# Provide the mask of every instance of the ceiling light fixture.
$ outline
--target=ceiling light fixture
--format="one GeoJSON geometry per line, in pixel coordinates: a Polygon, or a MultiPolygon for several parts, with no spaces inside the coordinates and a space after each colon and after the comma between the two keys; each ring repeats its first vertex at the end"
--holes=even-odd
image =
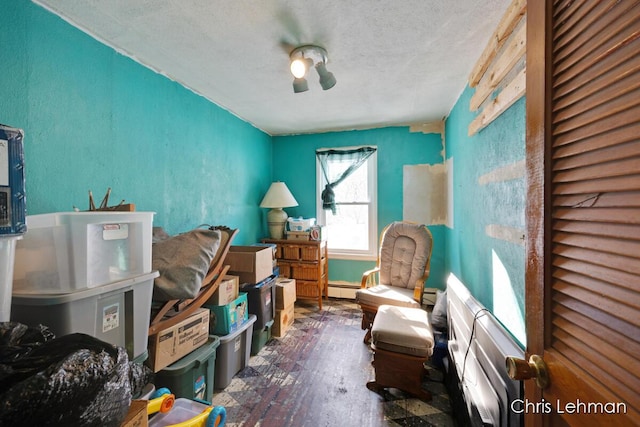
{"type": "Polygon", "coordinates": [[[309,69],[314,65],[320,78],[319,81],[324,91],[335,86],[336,80],[333,74],[326,69],[326,65],[328,59],[326,50],[318,46],[312,45],[305,45],[295,48],[290,54],[290,70],[294,77],[293,88],[295,93],[303,92],[308,90],[308,84],[305,77],[309,69]]]}

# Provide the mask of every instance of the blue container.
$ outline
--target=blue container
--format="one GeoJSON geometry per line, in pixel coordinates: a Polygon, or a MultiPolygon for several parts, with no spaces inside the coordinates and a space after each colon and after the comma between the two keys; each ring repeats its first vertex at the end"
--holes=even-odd
{"type": "Polygon", "coordinates": [[[210,325],[210,334],[219,335],[226,335],[235,331],[245,322],[248,320],[248,313],[247,293],[241,292],[237,298],[229,304],[216,306],[217,305],[205,305],[204,308],[209,308],[211,312],[210,325]]]}
{"type": "Polygon", "coordinates": [[[26,233],[26,208],[23,140],[23,131],[0,124],[0,235],[20,235],[26,233]]]}

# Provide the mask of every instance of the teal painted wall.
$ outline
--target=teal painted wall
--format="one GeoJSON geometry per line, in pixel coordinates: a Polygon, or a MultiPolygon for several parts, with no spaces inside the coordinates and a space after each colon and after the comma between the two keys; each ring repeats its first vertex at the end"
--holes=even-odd
{"type": "Polygon", "coordinates": [[[193,92],[174,82],[117,53],[54,15],[28,1],[0,0],[3,29],[0,33],[0,123],[24,129],[28,214],[35,214],[71,210],[74,205],[82,209],[88,209],[88,190],[92,190],[98,204],[108,187],[112,188],[111,202],[123,199],[136,204],[138,211],[155,211],[154,225],[162,226],[171,234],[189,230],[203,223],[221,224],[240,229],[236,244],[253,243],[267,232],[258,204],[271,182],[271,137],[193,92]]]}
{"type": "Polygon", "coordinates": [[[453,159],[454,228],[446,230],[446,256],[447,270],[454,273],[469,289],[471,293],[497,317],[518,339],[522,340],[524,332],[524,264],[525,260],[524,239],[520,245],[490,237],[486,234],[486,227],[491,223],[525,230],[525,177],[482,185],[478,181],[482,175],[525,159],[525,98],[519,100],[487,127],[472,137],[468,137],[468,126],[476,114],[469,111],[469,101],[475,90],[466,88],[455,105],[445,123],[446,145],[446,156],[453,159]]]}
{"type": "MultiPolygon", "coordinates": [[[[322,148],[365,145],[377,146],[378,194],[378,224],[379,232],[390,222],[402,219],[403,209],[403,165],[438,164],[443,162],[443,144],[440,134],[410,133],[408,127],[390,127],[378,129],[273,137],[273,170],[274,180],[284,181],[297,199],[300,206],[286,209],[290,216],[316,217],[316,168],[315,149],[322,148]]],[[[445,279],[444,246],[445,233],[444,226],[430,226],[434,239],[431,274],[426,286],[444,288],[445,279]]],[[[376,262],[362,261],[338,260],[332,259],[329,264],[329,280],[359,282],[363,271],[374,266],[376,262]]]]}

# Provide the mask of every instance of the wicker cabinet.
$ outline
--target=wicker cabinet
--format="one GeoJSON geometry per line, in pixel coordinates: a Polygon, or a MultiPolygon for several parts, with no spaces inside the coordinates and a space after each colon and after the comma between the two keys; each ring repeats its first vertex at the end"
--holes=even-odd
{"type": "Polygon", "coordinates": [[[296,279],[296,299],[316,299],[322,310],[322,296],[327,296],[328,288],[328,253],[326,241],[308,241],[265,239],[261,242],[276,244],[276,257],[281,277],[296,279]]]}

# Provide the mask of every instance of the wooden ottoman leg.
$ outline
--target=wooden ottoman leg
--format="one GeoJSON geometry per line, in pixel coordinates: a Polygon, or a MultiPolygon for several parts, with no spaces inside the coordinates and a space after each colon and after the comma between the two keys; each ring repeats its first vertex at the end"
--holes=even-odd
{"type": "Polygon", "coordinates": [[[378,389],[390,387],[396,388],[411,394],[425,401],[430,401],[432,397],[431,393],[422,388],[422,380],[424,376],[424,363],[428,358],[412,356],[380,349],[375,349],[374,354],[375,386],[368,382],[367,387],[372,391],[374,386],[378,389]]]}
{"type": "Polygon", "coordinates": [[[361,329],[366,330],[366,333],[363,341],[365,344],[369,344],[371,339],[371,330],[375,316],[375,312],[372,312],[363,308],[363,315],[361,325],[361,329]]]}

